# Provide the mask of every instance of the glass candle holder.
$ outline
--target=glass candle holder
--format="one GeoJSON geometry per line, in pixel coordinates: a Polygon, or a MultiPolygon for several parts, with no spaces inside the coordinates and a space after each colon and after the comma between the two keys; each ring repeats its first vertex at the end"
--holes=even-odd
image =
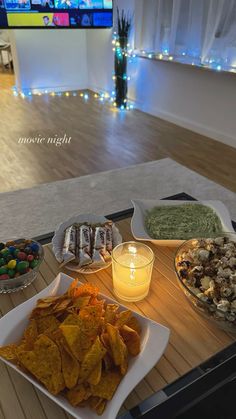
{"type": "Polygon", "coordinates": [[[131,242],[119,244],[113,251],[112,256],[113,289],[117,297],[125,301],[133,302],[142,300],[147,296],[149,291],[152,273],[154,258],[154,252],[146,245],[141,243],[131,242]]]}

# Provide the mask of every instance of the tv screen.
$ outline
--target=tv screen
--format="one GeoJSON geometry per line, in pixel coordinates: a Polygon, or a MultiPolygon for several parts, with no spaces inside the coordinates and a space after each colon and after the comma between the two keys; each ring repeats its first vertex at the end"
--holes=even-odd
{"type": "Polygon", "coordinates": [[[34,28],[47,29],[68,28],[72,29],[85,28],[107,28],[113,26],[112,0],[0,0],[0,29],[13,28],[17,29],[22,28],[34,28]]]}

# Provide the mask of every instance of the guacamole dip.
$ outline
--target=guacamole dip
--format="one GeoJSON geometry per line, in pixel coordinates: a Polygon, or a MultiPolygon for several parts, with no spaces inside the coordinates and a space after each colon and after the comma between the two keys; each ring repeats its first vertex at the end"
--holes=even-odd
{"type": "Polygon", "coordinates": [[[148,233],[153,239],[182,240],[197,237],[208,237],[213,236],[222,232],[222,227],[221,222],[214,210],[207,206],[199,204],[181,204],[172,206],[168,205],[158,206],[146,212],[145,225],[148,233]]]}

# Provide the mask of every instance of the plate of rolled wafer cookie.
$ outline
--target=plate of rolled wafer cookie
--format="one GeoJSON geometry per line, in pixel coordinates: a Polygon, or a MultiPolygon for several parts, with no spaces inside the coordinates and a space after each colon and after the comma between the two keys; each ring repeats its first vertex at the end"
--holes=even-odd
{"type": "Polygon", "coordinates": [[[118,229],[114,223],[103,216],[101,216],[90,214],[80,214],[72,217],[58,226],[52,240],[52,248],[55,256],[61,267],[65,267],[69,270],[85,274],[94,273],[111,265],[111,255],[112,251],[118,244],[122,243],[122,238],[118,229]]]}

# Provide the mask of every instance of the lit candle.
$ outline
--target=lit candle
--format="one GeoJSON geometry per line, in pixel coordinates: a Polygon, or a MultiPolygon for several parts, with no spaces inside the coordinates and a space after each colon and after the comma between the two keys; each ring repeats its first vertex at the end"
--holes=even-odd
{"type": "Polygon", "coordinates": [[[148,295],[151,278],[154,259],[154,255],[151,249],[147,246],[145,244],[133,242],[129,242],[127,243],[123,243],[119,245],[113,250],[112,255],[113,286],[114,291],[118,298],[127,301],[139,301],[143,299],[148,295]]]}

